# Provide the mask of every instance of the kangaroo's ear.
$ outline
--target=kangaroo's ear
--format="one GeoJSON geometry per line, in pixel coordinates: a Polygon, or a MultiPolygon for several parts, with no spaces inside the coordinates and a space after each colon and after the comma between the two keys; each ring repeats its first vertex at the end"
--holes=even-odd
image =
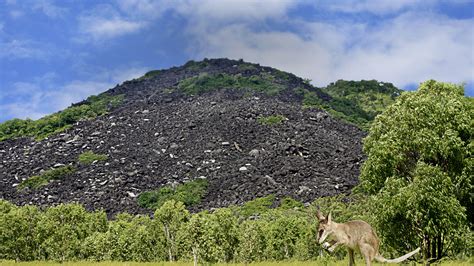
{"type": "Polygon", "coordinates": [[[321,221],[325,219],[324,215],[320,212],[319,205],[317,208],[316,215],[318,220],[321,221]]]}
{"type": "Polygon", "coordinates": [[[332,222],[332,215],[330,212],[327,219],[329,224],[330,223],[332,222]]]}

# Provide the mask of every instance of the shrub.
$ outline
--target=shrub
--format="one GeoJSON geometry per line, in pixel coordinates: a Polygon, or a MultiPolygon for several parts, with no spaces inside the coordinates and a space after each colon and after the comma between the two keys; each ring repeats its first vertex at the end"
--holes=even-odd
{"type": "Polygon", "coordinates": [[[287,119],[285,117],[281,115],[271,115],[273,116],[260,117],[258,118],[258,122],[263,125],[273,125],[280,124],[287,119]]]}
{"type": "Polygon", "coordinates": [[[104,154],[95,154],[95,153],[91,151],[87,151],[79,155],[78,160],[80,163],[85,164],[91,164],[95,161],[103,161],[108,159],[108,155],[104,154]]]}
{"type": "Polygon", "coordinates": [[[240,216],[244,218],[247,218],[253,215],[260,215],[268,211],[269,209],[273,204],[275,200],[275,195],[270,195],[263,197],[254,199],[254,200],[246,202],[241,206],[236,208],[236,213],[240,216]]]}
{"type": "Polygon", "coordinates": [[[150,208],[155,209],[161,207],[166,201],[171,200],[179,201],[184,203],[188,207],[199,203],[206,192],[208,184],[207,180],[203,179],[197,179],[192,181],[184,183],[179,185],[174,188],[170,186],[166,186],[161,188],[157,190],[144,192],[139,195],[138,200],[139,205],[146,208],[150,208]]]}
{"type": "Polygon", "coordinates": [[[45,171],[39,175],[35,176],[31,176],[31,177],[21,182],[18,186],[19,189],[23,189],[27,187],[33,189],[34,189],[38,188],[47,184],[52,180],[57,180],[63,178],[63,177],[76,171],[75,167],[69,165],[67,166],[63,166],[58,168],[52,169],[45,171]]]}

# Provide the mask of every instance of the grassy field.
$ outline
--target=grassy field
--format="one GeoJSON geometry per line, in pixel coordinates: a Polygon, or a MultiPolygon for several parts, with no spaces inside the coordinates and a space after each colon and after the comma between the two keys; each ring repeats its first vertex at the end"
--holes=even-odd
{"type": "MultiPolygon", "coordinates": [[[[17,263],[13,261],[0,261],[1,266],[77,266],[192,266],[193,262],[178,262],[174,263],[164,262],[151,262],[147,263],[131,262],[87,262],[83,261],[79,262],[63,262],[65,263],[36,261],[32,262],[21,262],[17,263]]],[[[326,265],[343,266],[348,265],[348,261],[344,260],[339,261],[329,261],[325,262],[321,261],[303,261],[305,262],[296,261],[263,262],[247,264],[247,265],[258,266],[307,266],[326,265]]],[[[468,261],[448,261],[432,265],[457,266],[469,266],[474,265],[474,260],[472,259],[468,261]]],[[[246,266],[244,263],[234,264],[216,263],[218,264],[198,264],[201,265],[226,266],[246,266]]],[[[355,263],[358,265],[365,265],[361,259],[355,263]]],[[[409,263],[404,265],[422,265],[420,264],[409,263]]],[[[388,265],[384,264],[374,263],[373,265],[388,265]]]]}

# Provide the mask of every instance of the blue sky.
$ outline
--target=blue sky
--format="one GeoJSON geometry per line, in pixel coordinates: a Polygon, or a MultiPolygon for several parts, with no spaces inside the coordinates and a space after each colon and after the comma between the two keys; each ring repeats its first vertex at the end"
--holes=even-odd
{"type": "Polygon", "coordinates": [[[70,0],[0,0],[0,122],[13,118],[37,118],[62,109],[93,94],[100,93],[126,80],[140,76],[149,70],[180,65],[191,59],[222,57],[245,60],[275,67],[312,80],[315,86],[324,86],[339,79],[374,79],[393,83],[401,89],[415,89],[420,82],[429,79],[466,84],[466,94],[474,97],[474,0],[437,1],[433,0],[360,0],[311,1],[273,0],[266,1],[242,0],[204,0],[200,1],[178,0],[119,0],[115,1],[87,0],[78,1],[70,0]]]}

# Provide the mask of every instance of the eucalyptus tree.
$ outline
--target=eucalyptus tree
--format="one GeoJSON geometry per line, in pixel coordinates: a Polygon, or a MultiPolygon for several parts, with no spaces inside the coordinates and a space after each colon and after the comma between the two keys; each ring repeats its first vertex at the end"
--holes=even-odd
{"type": "Polygon", "coordinates": [[[463,86],[429,80],[421,84],[417,92],[405,92],[374,121],[364,142],[364,150],[368,157],[362,168],[360,177],[361,183],[359,189],[369,195],[373,195],[374,213],[385,243],[400,251],[410,249],[415,245],[422,245],[425,259],[433,257],[438,259],[463,246],[452,242],[458,240],[460,235],[464,236],[469,235],[468,222],[472,226],[474,210],[473,195],[474,160],[473,156],[474,108],[474,99],[465,96],[463,86]]]}

